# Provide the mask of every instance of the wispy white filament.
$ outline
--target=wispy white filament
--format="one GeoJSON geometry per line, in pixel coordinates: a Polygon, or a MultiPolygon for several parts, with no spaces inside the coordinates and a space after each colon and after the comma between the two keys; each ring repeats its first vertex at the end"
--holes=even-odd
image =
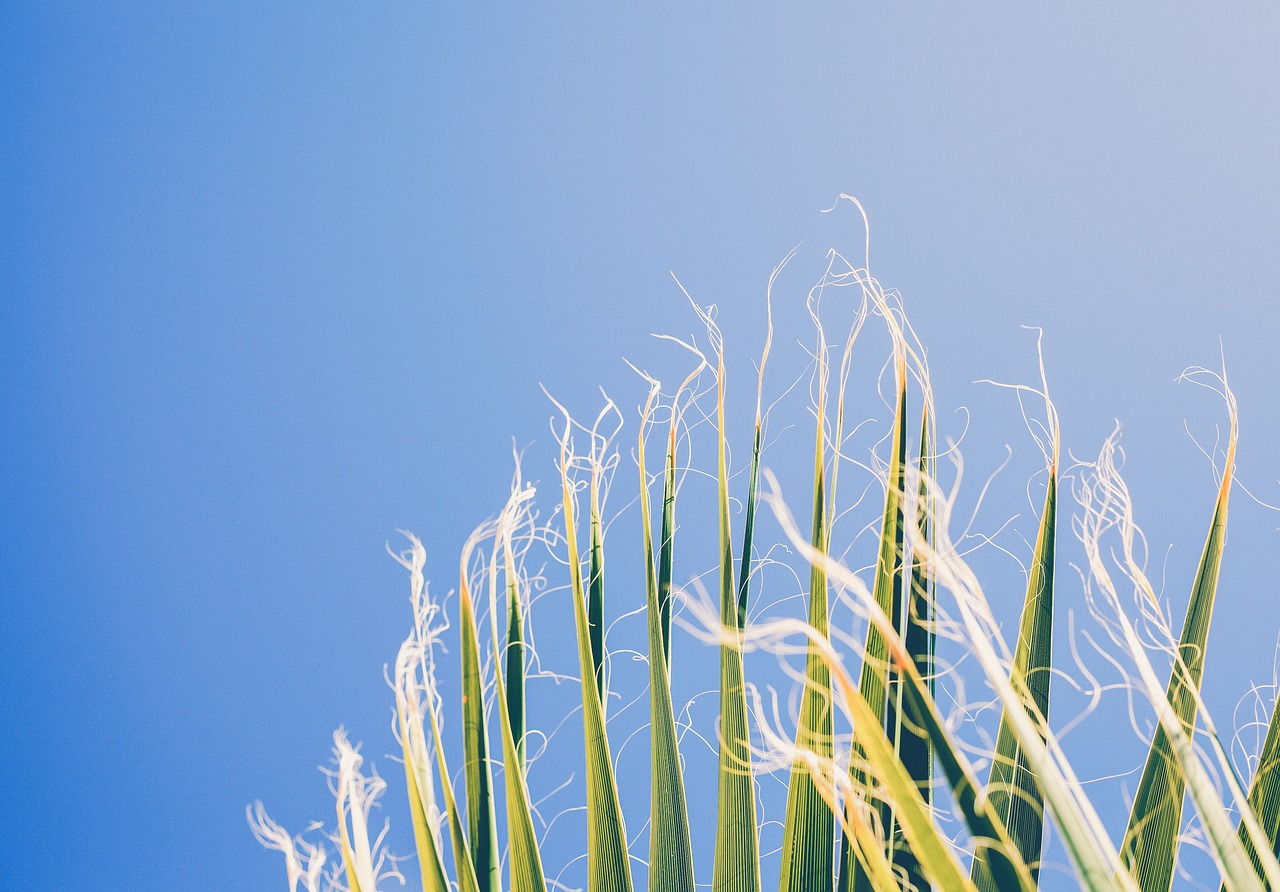
{"type": "Polygon", "coordinates": [[[382,846],[390,824],[385,825],[376,838],[370,839],[369,828],[371,810],[386,788],[386,782],[376,774],[362,774],[363,759],[357,747],[351,744],[343,727],[334,732],[334,757],[338,764],[334,785],[340,842],[343,848],[343,856],[349,876],[359,884],[360,892],[376,892],[378,881],[389,876],[404,880],[393,866],[387,867],[388,855],[382,846]]]}
{"type": "Polygon", "coordinates": [[[434,775],[425,732],[425,704],[428,697],[438,708],[439,696],[434,685],[433,650],[448,625],[440,606],[430,599],[423,570],[426,554],[422,542],[411,533],[401,530],[411,547],[400,554],[388,551],[410,574],[414,627],[401,646],[395,663],[394,686],[397,710],[395,732],[406,751],[426,814],[428,828],[435,839],[438,851],[441,846],[441,822],[443,817],[434,795],[434,775]]]}
{"type": "Polygon", "coordinates": [[[285,860],[290,892],[297,892],[299,882],[303,882],[306,892],[319,892],[321,875],[326,861],[326,854],[323,847],[306,841],[300,836],[295,838],[268,816],[262,802],[258,801],[246,808],[246,816],[255,839],[266,848],[283,853],[285,860]]]}

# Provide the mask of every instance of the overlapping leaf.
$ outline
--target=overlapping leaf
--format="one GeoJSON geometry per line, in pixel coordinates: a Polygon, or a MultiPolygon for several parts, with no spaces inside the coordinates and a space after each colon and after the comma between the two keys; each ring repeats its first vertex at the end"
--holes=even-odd
{"type": "Polygon", "coordinates": [[[684,782],[677,739],[670,685],[670,617],[669,586],[673,563],[675,490],[675,427],[673,423],[665,463],[661,555],[658,564],[666,573],[668,601],[660,602],[660,577],[655,572],[645,455],[644,423],[642,423],[637,452],[641,485],[641,514],[646,583],[646,608],[648,632],[651,717],[651,788],[649,886],[650,892],[694,892],[693,858],[684,782]]]}

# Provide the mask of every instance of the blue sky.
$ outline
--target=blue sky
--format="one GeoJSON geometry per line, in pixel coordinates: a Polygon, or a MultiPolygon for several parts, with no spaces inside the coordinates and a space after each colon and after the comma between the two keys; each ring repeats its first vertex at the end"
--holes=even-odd
{"type": "MultiPolygon", "coordinates": [[[[1174,378],[1185,366],[1226,363],[1243,412],[1239,478],[1262,500],[1275,502],[1275,345],[1280,339],[1280,115],[1277,11],[1260,4],[1082,4],[1036,13],[1015,4],[899,10],[809,6],[805,11],[666,5],[611,11],[561,4],[548,8],[219,4],[216,8],[10,3],[0,13],[0,321],[3,682],[6,872],[16,889],[268,888],[281,877],[245,831],[243,804],[258,797],[291,828],[331,813],[320,773],[332,729],[343,722],[394,779],[383,670],[408,625],[402,574],[382,549],[402,526],[428,541],[428,573],[448,589],[462,540],[505,496],[513,437],[550,480],[547,388],[588,415],[604,385],[629,412],[641,393],[621,358],[676,372],[653,332],[686,333],[696,327],[670,272],[702,303],[716,303],[743,382],[732,405],[745,430],[751,419],[750,361],[763,335],[763,287],[774,264],[801,242],[778,311],[790,339],[805,332],[800,303],[830,245],[856,254],[862,239],[851,215],[821,215],[841,191],[858,195],[872,218],[872,271],[902,297],[929,351],[941,406],[971,408],[970,465],[980,477],[1016,448],[989,522],[1025,508],[1024,484],[1040,462],[1008,397],[969,382],[1034,378],[1034,341],[1019,325],[1044,326],[1046,362],[1070,449],[1087,458],[1120,418],[1136,497],[1159,567],[1169,543],[1168,592],[1179,622],[1215,483],[1182,423],[1209,440],[1221,406],[1174,378]]],[[[1276,518],[1238,493],[1206,688],[1222,724],[1251,681],[1269,682],[1280,615],[1250,561],[1274,553],[1276,518]]],[[[800,409],[774,461],[807,455],[800,409]]],[[[787,340],[776,390],[803,368],[803,352],[787,340]]]]}

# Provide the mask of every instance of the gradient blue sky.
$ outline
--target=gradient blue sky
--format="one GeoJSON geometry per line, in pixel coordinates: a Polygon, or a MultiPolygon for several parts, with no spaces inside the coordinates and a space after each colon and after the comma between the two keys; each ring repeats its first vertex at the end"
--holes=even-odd
{"type": "MultiPolygon", "coordinates": [[[[1014,446],[1004,499],[1018,511],[1038,459],[1008,398],[969,382],[1034,377],[1034,342],[1018,325],[1040,324],[1068,447],[1086,457],[1121,418],[1140,513],[1160,561],[1169,542],[1169,593],[1179,618],[1215,484],[1182,424],[1210,438],[1221,407],[1174,377],[1188,364],[1217,365],[1220,339],[1243,414],[1239,477],[1263,499],[1276,502],[1276,345],[1280,340],[1280,14],[1265,4],[1078,4],[1033,12],[1019,4],[885,8],[655,5],[629,8],[323,4],[10,4],[0,8],[0,429],[3,581],[1,612],[5,883],[23,889],[279,888],[279,865],[249,839],[241,809],[258,796],[291,828],[332,813],[319,773],[333,728],[344,722],[395,780],[383,668],[406,629],[403,576],[382,549],[403,525],[428,540],[430,573],[447,589],[464,536],[497,507],[507,487],[511,438],[547,447],[550,410],[538,383],[589,413],[603,384],[628,408],[640,395],[620,356],[657,368],[672,355],[647,335],[695,327],[669,270],[703,303],[717,302],[731,350],[741,344],[738,419],[750,423],[749,360],[763,335],[763,286],[774,263],[803,242],[779,310],[801,334],[800,301],[828,246],[859,250],[853,217],[819,214],[842,191],[859,195],[872,218],[872,272],[900,292],[930,352],[941,405],[972,407],[971,465],[985,474],[1014,446]]],[[[1249,566],[1276,553],[1275,518],[1239,493],[1206,689],[1223,723],[1251,680],[1269,681],[1280,618],[1271,582],[1249,566]]],[[[1088,767],[1132,770],[1139,750],[1088,767]]],[[[387,807],[407,852],[406,822],[393,797],[387,807]]]]}

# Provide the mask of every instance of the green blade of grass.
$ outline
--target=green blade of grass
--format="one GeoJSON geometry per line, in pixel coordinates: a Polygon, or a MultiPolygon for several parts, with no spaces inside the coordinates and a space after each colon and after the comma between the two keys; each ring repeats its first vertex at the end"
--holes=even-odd
{"type": "Polygon", "coordinates": [[[670,672],[671,605],[671,589],[673,572],[676,486],[676,427],[673,421],[669,434],[664,484],[663,507],[661,521],[661,540],[659,554],[657,584],[657,600],[663,657],[670,672]]]}
{"type": "MultiPolygon", "coordinates": [[[[1138,665],[1143,685],[1156,706],[1158,720],[1166,732],[1166,739],[1175,769],[1181,774],[1204,829],[1209,851],[1217,862],[1225,884],[1231,892],[1263,892],[1264,887],[1255,870],[1260,863],[1273,886],[1280,886],[1280,865],[1272,858],[1262,858],[1253,863],[1231,824],[1216,782],[1205,767],[1193,742],[1193,735],[1169,701],[1162,697],[1159,682],[1136,632],[1126,618],[1121,623],[1126,642],[1138,665]]],[[[1210,726],[1206,730],[1220,769],[1226,769],[1228,785],[1243,798],[1228,757],[1215,730],[1210,726]]],[[[1200,707],[1198,691],[1192,690],[1193,698],[1200,707]]]]}
{"type": "MultiPolygon", "coordinates": [[[[722,626],[734,633],[735,640],[722,640],[720,648],[720,734],[718,780],[718,812],[712,885],[714,892],[759,892],[761,883],[755,795],[744,683],[743,657],[740,640],[746,609],[747,582],[750,572],[751,536],[744,536],[744,552],[748,560],[741,568],[741,582],[736,588],[730,527],[724,401],[724,363],[721,355],[717,371],[718,495],[720,569],[720,609],[722,626]]],[[[757,434],[750,479],[756,480],[759,457],[759,438],[757,434]]],[[[748,496],[748,513],[754,518],[755,489],[748,496]]]]}
{"type": "MultiPolygon", "coordinates": [[[[516,750],[516,759],[507,765],[515,764],[523,775],[527,769],[525,735],[526,716],[525,697],[525,666],[524,621],[519,589],[519,579],[514,573],[513,558],[509,553],[506,557],[507,568],[507,636],[505,652],[505,701],[507,719],[516,750]]],[[[505,546],[509,550],[509,543],[505,546]]]]}
{"type": "MultiPolygon", "coordinates": [[[[947,521],[953,509],[952,498],[931,488],[930,506],[935,520],[926,536],[912,544],[924,556],[932,586],[956,594],[957,617],[970,642],[972,653],[1005,707],[1060,830],[1064,846],[1078,871],[1083,889],[1135,891],[1136,887],[1126,873],[1117,876],[1118,856],[1104,826],[1056,739],[1042,734],[1043,723],[1026,713],[1024,702],[1008,680],[1008,666],[997,653],[998,632],[979,583],[950,538],[947,521]]],[[[823,560],[830,580],[857,595],[887,637],[896,634],[882,606],[884,574],[877,574],[877,591],[868,591],[861,578],[825,555],[815,554],[792,522],[784,522],[791,545],[811,560],[823,560]]],[[[902,672],[918,677],[912,656],[902,647],[896,658],[902,672]]],[[[962,783],[947,777],[954,790],[968,787],[979,805],[987,801],[974,780],[962,783]]],[[[843,678],[844,670],[833,651],[831,659],[833,678],[840,674],[842,691],[854,686],[843,678]]],[[[856,781],[857,767],[867,761],[860,745],[854,745],[857,762],[850,766],[851,781],[856,781]]],[[[788,515],[774,484],[771,500],[780,519],[788,515]]],[[[893,538],[882,535],[882,553],[894,554],[893,538]]],[[[936,747],[944,772],[952,770],[942,746],[936,747]]],[[[854,782],[854,804],[865,796],[865,785],[854,782]]],[[[889,504],[884,526],[891,527],[896,515],[889,504]]],[[[875,292],[871,293],[881,311],[885,312],[884,300],[875,292]]],[[[906,839],[918,856],[922,854],[908,833],[906,839]]],[[[924,866],[935,886],[946,887],[924,866]]],[[[922,680],[920,689],[927,697],[929,688],[922,680]]],[[[1006,849],[1017,859],[1016,851],[1011,845],[1006,849]]],[[[957,749],[955,762],[964,765],[957,749]]],[[[858,731],[859,717],[853,716],[854,726],[858,731]]],[[[894,888],[873,883],[872,888],[894,888]]],[[[999,820],[992,821],[999,834],[999,820]]],[[[879,722],[873,711],[871,722],[879,722]]],[[[1007,887],[1019,889],[1019,882],[1007,887]]]]}
{"type": "MultiPolygon", "coordinates": [[[[1133,876],[1143,892],[1170,892],[1175,867],[1186,786],[1185,774],[1175,756],[1168,730],[1159,725],[1144,766],[1120,852],[1122,864],[1133,876]]],[[[1188,733],[1193,733],[1196,721],[1196,710],[1225,537],[1231,476],[1230,458],[1215,505],[1206,542],[1199,562],[1173,668],[1166,693],[1167,700],[1188,733]]]]}
{"type": "Polygon", "coordinates": [[[484,704],[484,690],[474,607],[468,584],[468,565],[471,555],[471,542],[462,553],[459,591],[460,635],[460,659],[462,675],[462,710],[466,799],[470,855],[479,885],[479,892],[499,892],[502,885],[499,870],[497,829],[489,741],[484,704]]]}
{"type": "MultiPolygon", "coordinates": [[[[882,789],[881,798],[893,803],[895,815],[906,842],[918,858],[922,874],[942,892],[971,892],[974,888],[952,853],[949,841],[934,825],[931,811],[914,779],[900,760],[894,746],[859,687],[855,686],[829,640],[808,626],[807,632],[840,689],[852,719],[857,750],[862,761],[858,768],[859,779],[850,783],[854,792],[867,787],[873,777],[882,789]]],[[[891,863],[881,838],[872,836],[849,848],[862,867],[868,886],[878,892],[892,892],[898,888],[898,880],[886,888],[882,871],[875,867],[877,862],[891,863]]],[[[825,556],[815,552],[807,552],[830,569],[825,556]]],[[[897,650],[900,655],[905,654],[899,639],[897,650]]],[[[880,619],[887,620],[881,610],[880,619]]],[[[913,673],[913,666],[906,670],[913,673]]]]}
{"type": "Polygon", "coordinates": [[[590,558],[587,608],[594,677],[603,710],[607,710],[607,703],[603,662],[604,634],[604,567],[603,534],[599,509],[598,470],[593,470],[590,497],[590,558]]]}
{"type": "MultiPolygon", "coordinates": [[[[637,452],[641,485],[641,513],[646,582],[646,607],[648,626],[651,720],[651,802],[649,876],[649,892],[694,892],[693,856],[684,783],[681,767],[670,687],[669,601],[665,617],[660,599],[660,577],[655,575],[647,474],[644,461],[645,449],[644,426],[649,414],[648,404],[641,425],[637,452]]],[[[663,503],[663,539],[659,566],[665,568],[669,587],[672,563],[670,531],[674,523],[675,483],[674,465],[675,427],[673,423],[667,453],[663,503]]]]}
{"type": "MultiPolygon", "coordinates": [[[[532,804],[522,770],[504,771],[508,842],[508,860],[512,892],[546,892],[547,885],[536,833],[532,818],[532,804]]],[[[503,714],[500,718],[503,754],[506,765],[517,765],[522,757],[513,735],[510,720],[503,714]]],[[[498,679],[497,684],[501,693],[502,681],[498,679]]]]}
{"type": "MultiPolygon", "coordinates": [[[[893,615],[895,604],[901,605],[903,557],[903,510],[904,468],[906,460],[906,435],[905,420],[907,399],[905,361],[900,355],[897,364],[897,389],[884,510],[875,576],[874,593],[876,602],[887,615],[893,615]]],[[[886,685],[887,647],[881,632],[873,623],[867,631],[859,688],[878,725],[885,721],[887,696],[886,685]]],[[[871,879],[847,842],[841,845],[844,854],[840,868],[839,892],[871,892],[871,879]]],[[[858,764],[864,756],[855,745],[851,756],[850,771],[857,788],[864,785],[858,764]]],[[[892,815],[887,808],[882,818],[884,828],[892,827],[892,815]]]]}
{"type": "MultiPolygon", "coordinates": [[[[1054,568],[1057,501],[1057,458],[1055,445],[1021,620],[1010,680],[1014,687],[1041,716],[1048,717],[1051,670],[1054,568]]],[[[989,795],[1033,877],[1038,877],[1043,838],[1043,796],[1008,717],[1002,714],[988,787],[989,795]]],[[[1000,892],[984,850],[980,849],[975,854],[971,875],[981,892],[1000,892]]]]}
{"type": "MultiPolygon", "coordinates": [[[[1115,613],[1117,637],[1135,663],[1143,690],[1155,708],[1162,736],[1158,740],[1167,754],[1156,777],[1172,775],[1179,786],[1173,828],[1163,857],[1151,839],[1150,860],[1158,864],[1175,862],[1183,794],[1189,794],[1204,832],[1208,850],[1217,863],[1226,887],[1234,892],[1261,892],[1264,882],[1280,888],[1280,864],[1268,849],[1265,834],[1250,810],[1244,809],[1241,820],[1256,846],[1252,860],[1229,816],[1216,780],[1209,773],[1194,742],[1195,722],[1200,721],[1225,785],[1237,802],[1248,801],[1215,727],[1200,698],[1198,676],[1188,664],[1187,639],[1201,637],[1206,633],[1188,635],[1186,626],[1207,626],[1205,615],[1194,622],[1190,605],[1168,686],[1163,690],[1142,638],[1126,615],[1105,563],[1100,535],[1112,526],[1120,529],[1124,551],[1116,559],[1125,575],[1152,606],[1158,602],[1133,544],[1139,537],[1128,492],[1115,466],[1115,436],[1107,440],[1096,464],[1096,483],[1088,480],[1080,492],[1084,513],[1080,527],[1092,574],[1115,613]],[[1260,865],[1266,880],[1260,881],[1257,869],[1260,865]]],[[[1237,419],[1233,395],[1219,376],[1230,413],[1231,431],[1225,467],[1210,531],[1196,581],[1216,586],[1216,570],[1205,565],[1218,562],[1225,539],[1225,510],[1231,484],[1237,436],[1237,419]]],[[[1130,871],[1123,868],[1119,872],[1137,886],[1130,871]]],[[[1203,660],[1203,644],[1197,653],[1203,660]]]]}
{"type": "Polygon", "coordinates": [[[439,723],[435,698],[429,695],[426,699],[428,720],[437,760],[438,772],[440,778],[450,835],[459,892],[479,892],[479,884],[474,865],[469,856],[469,849],[464,831],[462,819],[449,777],[448,767],[439,730],[439,723]]]}
{"type": "MultiPolygon", "coordinates": [[[[546,892],[547,884],[532,816],[533,808],[525,777],[522,742],[516,735],[516,728],[509,711],[498,710],[503,758],[507,769],[504,773],[508,844],[508,866],[512,892],[546,892]]],[[[518,483],[498,525],[490,570],[490,617],[494,665],[502,663],[498,642],[497,553],[501,547],[509,600],[514,599],[513,613],[519,616],[518,585],[519,576],[511,540],[513,529],[520,521],[523,504],[533,496],[533,489],[521,489],[518,483]]],[[[496,694],[501,701],[512,702],[504,690],[511,677],[505,679],[499,674],[495,676],[496,694]]],[[[523,686],[523,662],[515,672],[517,683],[523,686]]],[[[523,725],[523,700],[521,696],[520,718],[523,725]]]]}
{"type": "Polygon", "coordinates": [[[394,559],[410,572],[411,598],[414,614],[414,629],[401,646],[395,664],[396,721],[405,770],[407,790],[423,892],[450,892],[443,857],[443,847],[438,830],[438,810],[435,803],[433,772],[425,738],[423,698],[431,693],[422,676],[430,673],[431,628],[428,621],[436,607],[428,600],[423,570],[426,556],[424,547],[417,537],[404,531],[412,546],[407,553],[398,555],[388,549],[394,559]]]}
{"type": "MultiPolygon", "coordinates": [[[[855,704],[854,717],[855,737],[867,759],[867,764],[890,795],[884,798],[892,803],[896,826],[901,829],[905,841],[917,858],[922,874],[942,890],[973,890],[972,886],[950,850],[947,838],[934,826],[928,805],[924,802],[914,778],[910,776],[898,757],[892,743],[877,722],[873,711],[863,698],[860,691],[847,692],[850,704],[855,704]]],[[[866,881],[874,887],[869,874],[866,881]]]]}
{"type": "MultiPolygon", "coordinates": [[[[1272,708],[1272,713],[1259,761],[1248,795],[1248,806],[1257,818],[1263,832],[1271,843],[1273,856],[1280,858],[1280,700],[1272,708]]],[[[1265,880],[1260,854],[1242,821],[1239,831],[1241,841],[1260,879],[1265,880]]]]}
{"type": "Polygon", "coordinates": [[[577,538],[573,491],[569,475],[568,432],[562,443],[561,471],[563,515],[571,582],[570,593],[573,606],[581,676],[587,791],[587,857],[590,892],[631,892],[632,888],[628,857],[627,838],[607,736],[603,705],[594,677],[595,663],[577,538]]]}
{"type": "MultiPolygon", "coordinates": [[[[902,680],[903,714],[909,723],[929,740],[953,795],[955,803],[977,845],[991,845],[998,854],[991,858],[993,872],[1001,890],[1034,889],[1029,870],[1017,855],[1017,850],[988,797],[980,795],[981,788],[961,749],[948,732],[930,692],[930,680],[921,673],[914,653],[870,592],[866,592],[865,600],[872,625],[880,630],[886,649],[886,660],[894,665],[902,680]]],[[[849,590],[865,592],[858,578],[836,561],[803,542],[785,506],[777,507],[779,518],[793,545],[813,563],[820,563],[828,574],[849,590]]],[[[858,723],[871,715],[866,698],[859,693],[859,702],[850,705],[856,736],[858,723]]],[[[864,875],[873,888],[877,888],[870,864],[864,856],[864,875]]],[[[921,801],[925,802],[925,793],[913,777],[915,790],[921,801]]],[[[849,845],[849,858],[858,856],[857,847],[849,845]]],[[[833,674],[840,675],[844,670],[833,665],[833,674]]],[[[853,787],[868,784],[863,776],[853,787]]],[[[881,727],[885,741],[890,739],[881,727]]],[[[857,752],[864,753],[859,742],[857,752]]],[[[923,870],[923,859],[918,859],[923,870]]]]}
{"type": "MultiPolygon", "coordinates": [[[[928,740],[950,790],[956,807],[970,832],[979,851],[986,851],[992,874],[1000,890],[1033,889],[1035,885],[990,797],[981,795],[981,786],[960,747],[947,730],[931,694],[928,679],[921,673],[904,637],[893,628],[891,619],[877,606],[871,610],[872,621],[882,632],[886,648],[886,659],[894,665],[901,680],[902,713],[912,727],[928,740]]],[[[927,791],[920,787],[919,778],[908,773],[922,802],[926,802],[927,791]]],[[[854,717],[855,727],[865,711],[859,708],[854,717]]],[[[912,850],[915,862],[923,871],[924,863],[912,850]]],[[[921,873],[921,882],[928,879],[921,873]]]]}
{"type": "Polygon", "coordinates": [[[760,421],[757,419],[753,441],[751,464],[749,468],[748,495],[745,506],[743,542],[737,587],[737,628],[741,629],[745,627],[749,595],[751,568],[753,564],[752,552],[754,540],[755,517],[757,504],[758,476],[762,433],[760,421]]]}
{"type": "MultiPolygon", "coordinates": [[[[984,860],[997,890],[1035,889],[1035,882],[991,797],[983,795],[975,774],[957,743],[947,731],[928,687],[928,680],[921,676],[906,642],[886,633],[892,657],[901,679],[903,714],[928,742],[941,767],[956,806],[972,837],[976,856],[984,860]]],[[[923,866],[912,853],[912,866],[923,866]]]]}
{"type": "MultiPolygon", "coordinates": [[[[831,892],[834,882],[833,863],[835,838],[834,815],[818,788],[807,764],[797,758],[793,763],[789,781],[784,825],[779,889],[783,892],[831,892]]],[[[811,647],[806,658],[806,677],[795,743],[797,748],[811,751],[828,760],[832,757],[832,705],[830,671],[819,653],[811,647]]],[[[827,496],[825,488],[824,381],[819,381],[813,504],[812,543],[815,550],[828,551],[827,496]]],[[[811,564],[810,581],[809,624],[824,637],[829,635],[828,585],[825,573],[820,564],[811,564]]]]}
{"type": "MultiPolygon", "coordinates": [[[[1180,773],[1203,826],[1208,849],[1219,866],[1225,886],[1232,892],[1263,892],[1264,886],[1256,873],[1259,863],[1272,888],[1280,887],[1280,865],[1264,848],[1254,852],[1262,857],[1253,863],[1232,826],[1216,782],[1203,763],[1193,741],[1193,730],[1189,729],[1163,691],[1142,642],[1132,624],[1122,612],[1117,612],[1118,625],[1126,647],[1136,663],[1143,688],[1156,708],[1158,721],[1166,733],[1166,740],[1174,769],[1180,773]]],[[[1221,740],[1204,709],[1197,690],[1190,688],[1189,692],[1205,722],[1205,733],[1228,787],[1237,801],[1245,799],[1221,740]]],[[[1241,821],[1257,841],[1263,841],[1262,829],[1246,809],[1241,821]]],[[[1132,578],[1141,581],[1149,596],[1155,598],[1145,577],[1134,571],[1132,578]]],[[[1122,875],[1137,883],[1126,870],[1122,875]]]]}
{"type": "MultiPolygon", "coordinates": [[[[1280,863],[1274,852],[1274,834],[1266,829],[1249,803],[1249,799],[1225,745],[1202,700],[1197,711],[1228,793],[1236,803],[1243,803],[1236,832],[1232,833],[1226,807],[1208,773],[1199,765],[1200,770],[1188,772],[1188,789],[1198,810],[1205,804],[1216,806],[1218,813],[1205,821],[1213,852],[1221,868],[1224,885],[1233,892],[1244,889],[1255,890],[1280,889],[1280,863]],[[1197,790],[1199,784],[1206,789],[1197,790]]],[[[1171,724],[1176,729],[1182,728],[1175,719],[1171,724]]],[[[1188,746],[1185,751],[1195,754],[1195,750],[1188,746]]]]}
{"type": "MultiPolygon", "coordinates": [[[[909,574],[910,584],[903,596],[899,614],[895,618],[896,627],[901,629],[907,651],[911,655],[916,670],[923,678],[931,678],[933,645],[931,592],[924,562],[917,552],[913,556],[909,574]]],[[[932,804],[932,788],[934,755],[929,735],[916,723],[902,721],[904,706],[904,685],[900,671],[890,668],[890,701],[894,715],[887,726],[893,729],[899,757],[927,803],[932,804]]],[[[927,402],[922,417],[919,456],[917,466],[919,478],[916,515],[919,539],[927,542],[929,525],[927,480],[930,470],[929,412],[927,402]]],[[[928,892],[928,884],[913,853],[908,846],[896,846],[894,863],[902,872],[908,884],[921,892],[928,892]]]]}
{"type": "MultiPolygon", "coordinates": [[[[899,889],[900,885],[881,839],[871,828],[860,812],[853,800],[847,798],[844,804],[844,819],[841,826],[843,839],[850,841],[852,857],[859,859],[867,871],[873,888],[893,891],[899,889]]],[[[836,811],[834,801],[831,808],[836,811]]]]}
{"type": "Polygon", "coordinates": [[[419,866],[422,880],[423,892],[448,892],[449,886],[443,860],[443,855],[433,830],[428,797],[434,794],[425,787],[430,778],[423,778],[421,759],[425,754],[410,745],[410,728],[402,712],[399,718],[400,733],[412,822],[419,866]]]}

